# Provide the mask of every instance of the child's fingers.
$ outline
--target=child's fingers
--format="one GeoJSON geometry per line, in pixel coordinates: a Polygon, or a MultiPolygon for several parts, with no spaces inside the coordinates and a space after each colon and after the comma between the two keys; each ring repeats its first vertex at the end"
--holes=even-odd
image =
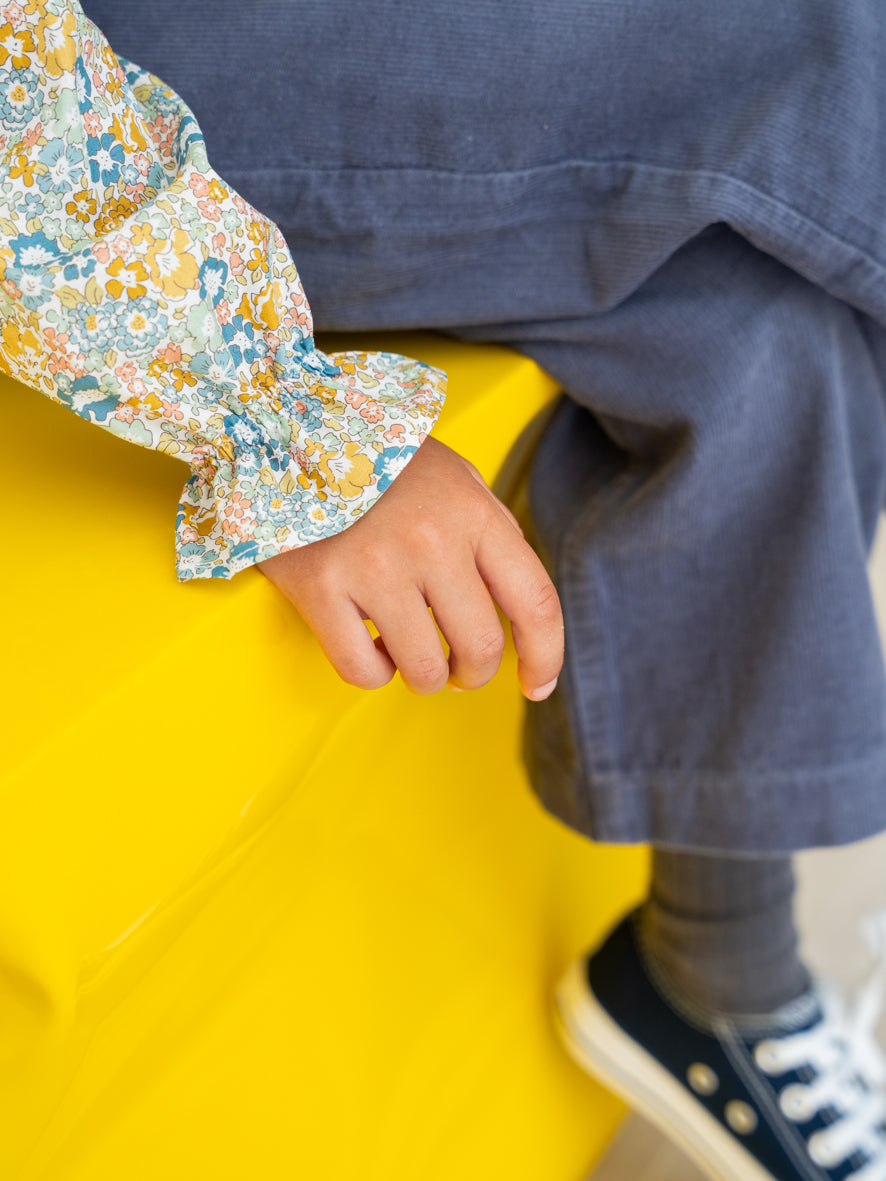
{"type": "Polygon", "coordinates": [[[510,620],[518,661],[518,674],[522,690],[529,699],[540,700],[548,696],[553,689],[562,666],[564,648],[563,617],[556,589],[535,552],[510,528],[486,533],[477,556],[479,569],[493,597],[510,620]]]}
{"type": "Polygon", "coordinates": [[[378,631],[384,647],[410,689],[422,695],[438,692],[446,685],[449,677],[449,665],[427,603],[418,588],[414,586],[394,600],[389,597],[384,599],[374,611],[367,603],[366,609],[378,631]]]}
{"type": "Polygon", "coordinates": [[[448,583],[442,586],[430,586],[428,597],[438,625],[450,648],[449,663],[450,681],[461,689],[476,689],[486,684],[498,671],[505,645],[505,636],[496,610],[487,588],[473,566],[465,571],[455,587],[448,583]]]}
{"type": "Polygon", "coordinates": [[[391,680],[396,670],[395,664],[382,648],[376,645],[365,625],[361,611],[350,599],[343,599],[332,605],[327,602],[299,603],[299,610],[315,634],[326,656],[343,680],[357,687],[368,689],[379,688],[391,680]]]}

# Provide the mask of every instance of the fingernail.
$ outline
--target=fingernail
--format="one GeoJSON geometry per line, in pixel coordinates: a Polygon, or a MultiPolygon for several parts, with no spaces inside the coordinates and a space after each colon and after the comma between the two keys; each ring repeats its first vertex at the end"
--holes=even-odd
{"type": "Polygon", "coordinates": [[[527,695],[531,700],[538,701],[545,699],[554,691],[559,678],[555,678],[543,686],[529,691],[527,695]]]}
{"type": "Polygon", "coordinates": [[[447,688],[451,691],[455,693],[460,693],[464,692],[464,690],[451,682],[447,682],[447,688]]]}

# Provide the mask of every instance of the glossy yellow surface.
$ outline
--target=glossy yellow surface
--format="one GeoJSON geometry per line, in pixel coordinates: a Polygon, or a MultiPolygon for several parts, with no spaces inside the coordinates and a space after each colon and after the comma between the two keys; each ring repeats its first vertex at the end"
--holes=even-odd
{"type": "MultiPolygon", "coordinates": [[[[639,893],[646,868],[642,853],[593,847],[544,814],[529,792],[518,759],[520,705],[511,653],[496,682],[476,694],[414,698],[399,683],[365,694],[339,682],[296,614],[257,571],[226,582],[175,583],[171,531],[185,466],[126,444],[8,380],[0,389],[0,476],[4,499],[2,766],[0,770],[0,1177],[7,1181],[230,1181],[304,1178],[313,1181],[578,1181],[610,1135],[621,1108],[574,1067],[556,1041],[549,1015],[549,990],[560,969],[639,893]]],[[[383,343],[449,369],[451,397],[437,433],[493,477],[520,428],[552,397],[551,383],[528,361],[501,350],[412,335],[383,343]]]]}

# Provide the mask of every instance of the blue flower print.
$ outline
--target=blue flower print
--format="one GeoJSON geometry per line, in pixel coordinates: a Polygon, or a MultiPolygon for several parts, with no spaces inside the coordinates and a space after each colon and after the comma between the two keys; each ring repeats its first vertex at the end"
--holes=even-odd
{"type": "Polygon", "coordinates": [[[125,161],[125,149],[112,133],[105,133],[99,138],[87,135],[87,150],[89,157],[90,173],[93,182],[98,182],[101,177],[101,183],[107,186],[117,181],[120,177],[121,167],[125,161]]]}
{"type": "MultiPolygon", "coordinates": [[[[340,530],[339,520],[340,514],[338,507],[330,504],[320,505],[311,497],[296,497],[280,498],[276,489],[267,489],[261,504],[260,518],[270,521],[274,528],[282,524],[296,528],[304,541],[318,540],[340,530]]],[[[258,529],[253,536],[261,537],[261,530],[258,529]]]]}
{"type": "Polygon", "coordinates": [[[43,192],[72,189],[79,182],[82,173],[83,153],[77,146],[67,144],[63,139],[56,139],[51,141],[40,151],[39,160],[48,166],[48,171],[38,177],[38,184],[43,192]]]}
{"type": "Polygon", "coordinates": [[[228,273],[228,264],[222,259],[209,258],[204,262],[199,271],[200,289],[201,298],[211,300],[213,306],[217,305],[224,295],[224,286],[228,273]]]}
{"type": "Polygon", "coordinates": [[[118,53],[117,58],[119,64],[123,71],[125,79],[132,88],[143,81],[143,74],[140,66],[135,65],[126,57],[122,54],[118,53]]]}
{"type": "Polygon", "coordinates": [[[238,314],[233,317],[231,322],[222,326],[222,334],[234,360],[235,364],[239,366],[243,361],[249,364],[258,359],[265,350],[262,346],[262,342],[256,342],[255,333],[252,323],[244,320],[242,315],[238,314]]]}
{"type": "Polygon", "coordinates": [[[103,422],[112,411],[116,409],[119,403],[117,398],[100,388],[95,378],[91,376],[76,379],[72,385],[71,409],[86,420],[103,422]]]}
{"type": "Polygon", "coordinates": [[[307,431],[318,430],[322,423],[323,405],[319,398],[305,393],[301,393],[297,398],[287,399],[287,408],[290,415],[296,421],[307,431]]]}
{"type": "Polygon", "coordinates": [[[89,106],[88,100],[92,93],[92,83],[82,59],[78,57],[76,64],[76,87],[78,99],[81,109],[84,113],[89,106]]]}
{"type": "Polygon", "coordinates": [[[416,446],[386,448],[377,458],[374,468],[374,474],[379,476],[377,488],[383,493],[400,473],[417,450],[416,446]]]}
{"type": "Polygon", "coordinates": [[[82,335],[80,343],[84,351],[95,349],[103,351],[113,346],[134,354],[142,354],[151,350],[168,337],[168,319],[153,303],[140,300],[107,300],[97,307],[82,302],[74,312],[82,335]]]}
{"type": "Polygon", "coordinates": [[[333,377],[341,376],[341,368],[335,365],[326,357],[315,350],[314,343],[311,338],[305,338],[303,344],[303,351],[299,358],[302,366],[310,371],[322,376],[333,377]]]}
{"type": "Polygon", "coordinates": [[[29,235],[21,235],[11,240],[9,244],[13,251],[16,265],[23,268],[44,269],[58,259],[61,253],[57,243],[54,239],[49,239],[42,231],[29,235]]]}
{"type": "MultiPolygon", "coordinates": [[[[276,372],[281,381],[287,381],[301,384],[302,354],[301,342],[296,339],[287,343],[281,342],[276,348],[273,354],[273,360],[276,372]]],[[[338,375],[341,370],[336,370],[334,375],[338,375]]]]}
{"type": "Polygon", "coordinates": [[[69,281],[88,278],[94,272],[96,265],[96,259],[90,254],[81,253],[72,256],[63,271],[64,277],[69,281]]]}
{"type": "Polygon", "coordinates": [[[257,470],[262,460],[266,461],[272,470],[279,472],[289,465],[290,459],[288,453],[282,450],[267,436],[258,423],[244,415],[228,415],[223,420],[225,431],[234,442],[238,452],[236,463],[241,473],[257,470]]]}
{"type": "Polygon", "coordinates": [[[202,139],[202,134],[196,121],[191,115],[183,114],[180,109],[177,113],[179,121],[171,147],[173,157],[177,165],[177,170],[183,168],[189,148],[193,141],[202,139]]]}
{"type": "Polygon", "coordinates": [[[228,415],[223,420],[225,433],[231,437],[235,443],[247,450],[262,446],[265,442],[263,433],[257,425],[243,415],[228,415]]]}
{"type": "Polygon", "coordinates": [[[164,187],[166,182],[166,175],[162,167],[155,162],[150,165],[145,182],[147,188],[153,188],[158,190],[164,187]]]}
{"type": "Polygon", "coordinates": [[[231,550],[231,557],[234,561],[239,558],[245,559],[251,562],[255,560],[258,550],[258,546],[254,540],[250,540],[236,543],[231,550]]]}
{"type": "Polygon", "coordinates": [[[53,275],[49,272],[26,269],[12,265],[7,267],[5,278],[13,283],[21,291],[23,304],[31,310],[37,310],[48,300],[53,286],[53,275]]]}
{"type": "Polygon", "coordinates": [[[0,124],[13,131],[23,128],[38,111],[37,78],[30,70],[14,70],[0,77],[0,124]]]}
{"type": "Polygon", "coordinates": [[[78,344],[85,354],[94,349],[103,353],[114,344],[117,331],[117,320],[114,302],[108,302],[98,307],[85,302],[78,305],[74,313],[79,334],[78,344]]]}
{"type": "Polygon", "coordinates": [[[25,195],[22,205],[22,211],[27,219],[34,217],[41,216],[44,208],[44,202],[41,194],[36,191],[31,191],[25,195]]]}
{"type": "Polygon", "coordinates": [[[70,408],[72,397],[72,378],[67,374],[60,371],[56,376],[56,385],[55,394],[63,404],[70,408]]]}
{"type": "Polygon", "coordinates": [[[144,352],[152,349],[168,337],[168,321],[166,316],[160,312],[152,301],[137,300],[130,301],[119,301],[114,305],[117,341],[120,347],[129,352],[144,352]]]}
{"type": "Polygon", "coordinates": [[[226,385],[233,387],[236,383],[237,377],[230,354],[222,350],[216,353],[200,352],[193,357],[189,368],[205,377],[213,386],[226,385]]]}

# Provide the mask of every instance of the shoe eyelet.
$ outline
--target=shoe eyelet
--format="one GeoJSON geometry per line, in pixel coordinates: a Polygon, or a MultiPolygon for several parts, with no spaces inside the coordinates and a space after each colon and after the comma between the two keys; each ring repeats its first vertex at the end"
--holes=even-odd
{"type": "Polygon", "coordinates": [[[691,1064],[687,1070],[687,1080],[691,1088],[695,1093],[705,1097],[713,1095],[719,1087],[719,1079],[715,1071],[705,1063],[696,1062],[691,1064]]]}
{"type": "Polygon", "coordinates": [[[729,1127],[738,1135],[750,1135],[755,1131],[758,1125],[758,1116],[751,1106],[740,1100],[731,1100],[724,1106],[724,1115],[729,1127]]]}

